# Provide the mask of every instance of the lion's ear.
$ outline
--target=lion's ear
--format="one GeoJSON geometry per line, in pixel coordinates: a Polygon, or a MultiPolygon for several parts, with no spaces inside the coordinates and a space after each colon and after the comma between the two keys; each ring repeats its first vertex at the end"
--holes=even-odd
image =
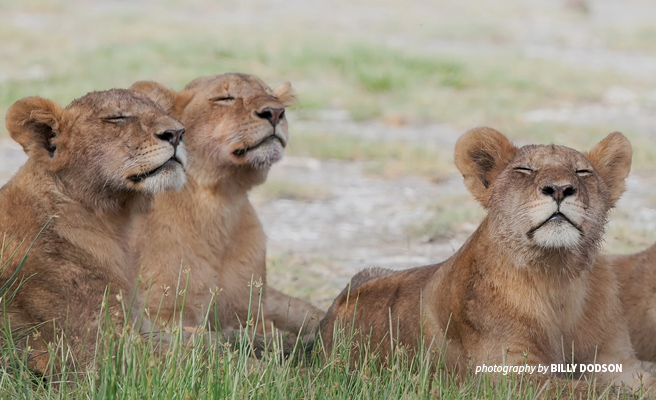
{"type": "Polygon", "coordinates": [[[176,101],[177,96],[177,92],[153,81],[138,81],[131,85],[129,89],[145,94],[147,96],[166,111],[168,112],[172,110],[176,101]]]}
{"type": "Polygon", "coordinates": [[[459,138],[455,147],[455,164],[462,174],[466,187],[485,208],[489,195],[488,189],[500,173],[508,164],[516,154],[517,148],[501,133],[491,128],[485,127],[479,127],[468,131],[459,138]]]}
{"type": "Polygon", "coordinates": [[[629,174],[631,166],[632,154],[632,147],[629,141],[625,136],[618,132],[613,132],[595,146],[588,152],[584,154],[590,161],[599,175],[608,187],[613,207],[625,190],[625,180],[629,174]]]}
{"type": "Polygon", "coordinates": [[[17,101],[10,107],[6,114],[6,126],[12,138],[21,145],[26,153],[31,157],[38,157],[44,161],[48,161],[54,157],[57,149],[56,143],[56,139],[60,134],[59,130],[64,111],[60,106],[50,100],[39,97],[28,97],[17,101]]]}
{"type": "Polygon", "coordinates": [[[294,105],[297,99],[296,93],[295,93],[290,82],[285,82],[274,90],[274,94],[282,103],[284,107],[290,107],[294,105]]]}

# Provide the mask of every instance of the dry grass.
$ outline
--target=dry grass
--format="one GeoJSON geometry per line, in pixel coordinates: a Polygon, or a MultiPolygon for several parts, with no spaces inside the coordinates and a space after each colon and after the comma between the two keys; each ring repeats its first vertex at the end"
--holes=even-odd
{"type": "Polygon", "coordinates": [[[283,200],[290,200],[304,202],[310,202],[320,200],[324,200],[330,197],[330,191],[326,188],[317,185],[309,184],[302,184],[282,179],[268,179],[263,185],[254,189],[252,196],[260,201],[283,200]]]}

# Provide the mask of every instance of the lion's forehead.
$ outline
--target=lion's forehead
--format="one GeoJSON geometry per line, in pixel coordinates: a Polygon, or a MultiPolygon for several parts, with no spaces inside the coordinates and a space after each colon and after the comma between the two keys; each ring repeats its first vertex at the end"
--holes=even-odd
{"type": "Polygon", "coordinates": [[[591,163],[581,152],[564,146],[552,145],[529,145],[521,148],[511,163],[512,166],[522,166],[537,170],[554,169],[578,169],[591,167],[591,163]]]}
{"type": "Polygon", "coordinates": [[[189,84],[186,89],[196,92],[197,94],[202,93],[208,95],[223,93],[227,93],[234,97],[247,98],[259,96],[269,96],[274,95],[272,91],[265,83],[255,76],[242,74],[229,74],[219,76],[202,78],[189,84]]]}
{"type": "Polygon", "coordinates": [[[69,140],[70,144],[76,142],[76,138],[81,139],[102,136],[105,141],[121,138],[122,141],[128,138],[133,145],[138,142],[140,146],[154,145],[166,147],[165,142],[157,139],[155,134],[171,129],[184,129],[183,124],[167,113],[148,97],[140,93],[124,89],[112,89],[106,91],[92,92],[73,101],[66,107],[65,124],[74,133],[69,140]],[[123,123],[111,123],[103,119],[122,116],[131,118],[123,123]]]}
{"type": "Polygon", "coordinates": [[[110,89],[112,90],[91,92],[71,102],[66,108],[70,112],[82,114],[99,115],[115,113],[133,113],[147,115],[168,115],[158,105],[146,96],[140,93],[131,90],[123,89],[110,89]]]}

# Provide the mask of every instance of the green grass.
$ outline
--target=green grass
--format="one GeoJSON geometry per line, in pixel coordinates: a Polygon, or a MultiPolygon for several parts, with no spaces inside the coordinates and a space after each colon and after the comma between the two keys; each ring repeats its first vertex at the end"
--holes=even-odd
{"type": "MultiPolygon", "coordinates": [[[[274,86],[285,80],[292,81],[300,95],[299,109],[312,110],[331,108],[345,108],[354,120],[391,119],[448,123],[461,131],[480,124],[493,126],[512,137],[543,142],[554,141],[576,147],[578,142],[590,142],[615,129],[628,130],[632,127],[578,126],[550,123],[530,123],[522,119],[523,113],[536,108],[556,108],[562,103],[572,104],[594,102],[603,97],[608,81],[631,89],[649,84],[611,71],[583,71],[574,66],[526,58],[513,53],[491,56],[430,56],[416,52],[386,48],[364,42],[346,43],[338,42],[316,46],[317,38],[298,39],[296,45],[279,48],[232,41],[232,37],[214,38],[185,35],[174,38],[116,41],[90,48],[66,48],[55,54],[36,54],[16,59],[15,69],[43,71],[41,76],[10,79],[0,84],[0,112],[4,112],[15,101],[25,96],[40,95],[65,104],[89,91],[113,87],[126,87],[138,80],[153,79],[177,89],[198,76],[234,71],[247,71],[261,76],[274,86]]],[[[370,170],[385,177],[414,171],[425,175],[450,169],[451,155],[449,149],[426,148],[420,144],[369,142],[339,134],[322,132],[311,135],[294,135],[290,148],[290,154],[303,154],[322,158],[379,160],[370,170]],[[431,165],[431,160],[446,160],[440,165],[431,165]]],[[[636,146],[636,166],[646,170],[656,165],[655,146],[636,146]]],[[[652,142],[649,132],[638,130],[639,144],[652,142]]],[[[23,38],[25,47],[30,48],[35,38],[23,38]]],[[[6,134],[5,128],[0,126],[0,134],[6,134]]]]}
{"type": "Polygon", "coordinates": [[[415,174],[437,179],[443,174],[454,171],[452,149],[431,145],[421,145],[398,141],[376,141],[346,134],[323,132],[299,132],[290,141],[287,154],[293,156],[311,157],[321,159],[347,161],[361,161],[368,162],[364,171],[371,174],[388,178],[408,174],[415,174]]]}
{"type": "MultiPolygon", "coordinates": [[[[229,343],[214,331],[198,332],[185,342],[182,326],[171,326],[171,341],[164,347],[153,335],[137,335],[138,327],[115,325],[116,319],[109,315],[106,302],[101,313],[94,362],[96,368],[84,369],[73,367],[62,343],[49,346],[50,369],[43,374],[37,374],[29,368],[28,352],[16,342],[30,332],[12,330],[8,317],[11,306],[12,283],[16,282],[15,276],[6,280],[7,284],[0,288],[3,310],[0,326],[0,398],[17,399],[200,399],[331,399],[354,398],[364,399],[397,398],[401,399],[460,398],[494,398],[510,396],[518,398],[533,398],[544,390],[541,383],[527,376],[510,374],[496,378],[489,375],[463,372],[459,379],[443,365],[439,353],[423,347],[421,340],[416,355],[410,355],[402,347],[393,352],[392,358],[382,363],[366,342],[357,347],[353,346],[356,333],[338,326],[333,333],[335,339],[331,354],[324,353],[320,335],[311,351],[303,353],[297,340],[289,358],[282,357],[282,338],[267,342],[260,358],[253,357],[250,336],[260,321],[250,317],[239,340],[229,343]]],[[[626,394],[604,391],[599,393],[590,392],[588,398],[633,398],[626,394]]],[[[9,245],[3,242],[2,252],[3,269],[16,253],[4,254],[9,245]]],[[[563,382],[555,382],[555,390],[566,398],[571,398],[567,388],[561,388],[563,382]]],[[[124,308],[125,318],[130,307],[126,304],[124,308]]]]}
{"type": "MultiPolygon", "coordinates": [[[[319,83],[310,91],[301,94],[301,108],[324,108],[332,101],[347,101],[344,105],[357,118],[369,118],[387,110],[388,104],[379,104],[378,96],[389,97],[424,86],[457,88],[461,86],[464,68],[460,62],[413,55],[362,44],[336,44],[327,48],[317,49],[313,40],[304,41],[297,46],[281,49],[242,43],[235,44],[228,40],[218,40],[188,36],[171,40],[151,39],[127,43],[111,43],[88,49],[70,49],[55,54],[35,55],[31,63],[24,62],[24,69],[34,64],[47,67],[47,73],[39,79],[16,79],[7,81],[0,97],[0,106],[5,110],[11,103],[25,96],[38,94],[65,103],[91,90],[113,87],[127,87],[136,80],[154,79],[179,89],[195,77],[233,71],[248,71],[265,77],[274,76],[279,80],[316,74],[319,83]],[[110,65],[119,65],[120,69],[106,68],[110,65]]],[[[31,39],[24,38],[25,46],[29,46],[31,39]]]]}
{"type": "MultiPolygon", "coordinates": [[[[647,84],[644,80],[609,71],[589,71],[553,61],[530,59],[511,52],[490,56],[431,56],[414,51],[395,49],[365,42],[322,39],[311,37],[294,39],[295,43],[285,46],[268,46],[236,40],[230,35],[212,38],[188,34],[174,37],[165,34],[163,38],[144,37],[139,40],[116,39],[91,48],[65,47],[56,53],[30,54],[10,53],[15,59],[14,70],[22,71],[37,67],[45,71],[40,78],[8,78],[0,92],[0,109],[4,111],[14,101],[29,95],[39,95],[67,103],[89,91],[113,87],[127,87],[136,80],[153,79],[178,89],[198,76],[234,71],[247,71],[261,76],[273,84],[286,80],[296,83],[300,96],[299,107],[303,109],[345,108],[357,121],[399,114],[409,120],[447,122],[459,127],[469,127],[475,121],[492,125],[521,126],[523,112],[539,107],[554,107],[562,103],[584,103],[601,99],[609,82],[631,88],[640,88],[647,84]]],[[[18,36],[28,50],[39,36],[25,35],[13,28],[8,28],[8,36],[18,36]]],[[[130,39],[140,34],[121,32],[130,39]]],[[[129,27],[139,21],[123,21],[129,27]]]]}
{"type": "MultiPolygon", "coordinates": [[[[13,330],[7,317],[11,306],[11,286],[17,279],[11,276],[0,290],[3,301],[3,311],[0,323],[0,398],[17,399],[200,399],[336,399],[351,398],[366,399],[497,398],[502,397],[523,398],[550,397],[558,393],[563,399],[574,398],[573,392],[560,380],[552,382],[546,392],[542,382],[529,375],[513,374],[495,376],[464,371],[455,376],[442,362],[439,351],[424,347],[420,338],[416,355],[411,355],[401,346],[383,363],[365,340],[355,347],[356,332],[337,325],[333,334],[334,339],[332,351],[325,354],[321,336],[317,337],[314,348],[307,352],[301,351],[299,341],[294,342],[290,357],[282,357],[282,338],[266,342],[260,358],[253,357],[251,337],[260,321],[249,316],[239,339],[229,343],[216,332],[200,331],[187,340],[183,338],[181,325],[170,327],[171,341],[165,346],[152,335],[137,335],[138,327],[115,325],[116,319],[109,315],[106,302],[101,313],[94,362],[96,368],[82,369],[74,367],[62,343],[49,346],[50,369],[43,374],[37,374],[29,368],[28,352],[16,342],[30,332],[13,330]]],[[[584,399],[633,399],[633,395],[606,388],[588,389],[584,399]]],[[[17,254],[6,255],[7,244],[2,243],[3,266],[17,254]]],[[[124,308],[125,319],[130,308],[127,303],[124,308]]]]}
{"type": "MultiPolygon", "coordinates": [[[[221,340],[207,340],[213,334],[199,335],[184,345],[175,334],[170,345],[164,352],[155,340],[138,337],[131,329],[116,329],[105,317],[96,355],[97,370],[77,371],[66,368],[54,375],[37,376],[26,367],[25,355],[18,351],[4,351],[0,371],[0,397],[15,399],[105,399],[110,398],[133,399],[240,399],[244,398],[281,399],[339,399],[348,398],[369,399],[392,398],[396,399],[463,398],[495,398],[510,396],[514,398],[532,398],[543,391],[541,384],[528,376],[509,374],[496,379],[488,374],[465,373],[458,379],[441,366],[439,356],[420,347],[417,356],[409,356],[402,348],[394,352],[393,357],[384,364],[364,346],[357,357],[352,352],[353,332],[336,328],[333,352],[323,359],[320,343],[306,356],[283,359],[280,355],[280,348],[275,344],[258,359],[252,357],[248,339],[244,337],[234,346],[222,344],[221,340]]],[[[599,394],[590,393],[589,398],[615,399],[634,398],[629,395],[601,389],[599,394]]],[[[54,347],[50,349],[50,357],[59,357],[58,349],[54,347]]],[[[564,398],[571,398],[568,389],[560,387],[564,398]]],[[[555,382],[556,388],[563,383],[555,382]]]]}

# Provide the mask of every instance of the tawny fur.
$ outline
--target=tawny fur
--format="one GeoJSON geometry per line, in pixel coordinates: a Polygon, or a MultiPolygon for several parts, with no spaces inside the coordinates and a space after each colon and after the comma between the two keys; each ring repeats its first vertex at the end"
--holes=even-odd
{"type": "Polygon", "coordinates": [[[656,363],[656,244],[651,247],[639,253],[626,255],[609,255],[602,258],[613,265],[621,287],[621,297],[628,321],[629,330],[632,344],[639,359],[656,363]]]}
{"type": "MultiPolygon", "coordinates": [[[[121,293],[127,301],[135,291],[136,273],[128,236],[136,215],[146,210],[154,193],[164,189],[180,189],[184,183],[185,148],[156,137],[166,132],[182,132],[182,125],[144,95],[133,91],[115,89],[108,91],[90,93],[74,101],[64,109],[47,99],[32,97],[19,100],[7,111],[6,124],[12,138],[22,145],[28,156],[27,162],[0,191],[0,233],[4,247],[0,264],[8,263],[0,281],[3,285],[17,268],[31,242],[36,238],[23,267],[19,270],[10,292],[18,289],[9,306],[4,303],[12,327],[30,330],[29,344],[33,350],[31,366],[44,373],[50,361],[45,351],[49,344],[58,343],[64,335],[76,362],[85,367],[92,358],[103,296],[109,289],[109,312],[122,324],[122,311],[116,295],[121,293]],[[168,163],[158,174],[137,182],[135,177],[168,163]]],[[[18,345],[25,348],[24,340],[18,345]]]]}
{"type": "Polygon", "coordinates": [[[638,391],[641,376],[647,388],[654,388],[654,378],[644,369],[633,353],[621,303],[618,280],[611,265],[603,259],[596,259],[608,213],[624,190],[624,181],[629,172],[632,152],[628,140],[618,133],[611,134],[589,152],[583,154],[565,147],[534,145],[517,148],[497,131],[489,128],[478,128],[465,133],[456,144],[455,160],[468,188],[489,213],[476,231],[454,255],[443,263],[401,271],[377,270],[360,272],[335,300],[322,323],[322,337],[328,355],[333,350],[333,330],[342,326],[356,329],[355,344],[366,339],[385,360],[400,344],[415,354],[421,337],[425,348],[443,354],[446,367],[462,372],[475,365],[579,363],[622,363],[624,368],[621,374],[602,373],[597,375],[603,383],[625,384],[638,391]]]}
{"type": "Polygon", "coordinates": [[[137,82],[132,88],[160,98],[187,127],[186,141],[190,156],[186,185],[180,193],[166,193],[156,197],[151,213],[141,219],[133,242],[139,253],[139,265],[142,269],[140,290],[148,296],[146,307],[152,324],[148,329],[159,330],[163,325],[179,323],[179,311],[184,297],[182,323],[185,328],[203,326],[206,316],[211,328],[226,330],[237,329],[246,324],[251,303],[251,317],[255,322],[262,313],[267,320],[257,328],[270,330],[269,322],[273,322],[276,328],[295,333],[308,329],[313,332],[324,312],[306,302],[286,295],[266,285],[266,238],[258,217],[248,198],[248,190],[265,181],[270,167],[281,158],[288,136],[284,107],[293,103],[294,97],[289,82],[273,91],[257,77],[243,74],[226,74],[195,79],[182,92],[176,92],[154,82],[137,82]],[[258,312],[260,294],[262,298],[263,310],[258,312]]]}

